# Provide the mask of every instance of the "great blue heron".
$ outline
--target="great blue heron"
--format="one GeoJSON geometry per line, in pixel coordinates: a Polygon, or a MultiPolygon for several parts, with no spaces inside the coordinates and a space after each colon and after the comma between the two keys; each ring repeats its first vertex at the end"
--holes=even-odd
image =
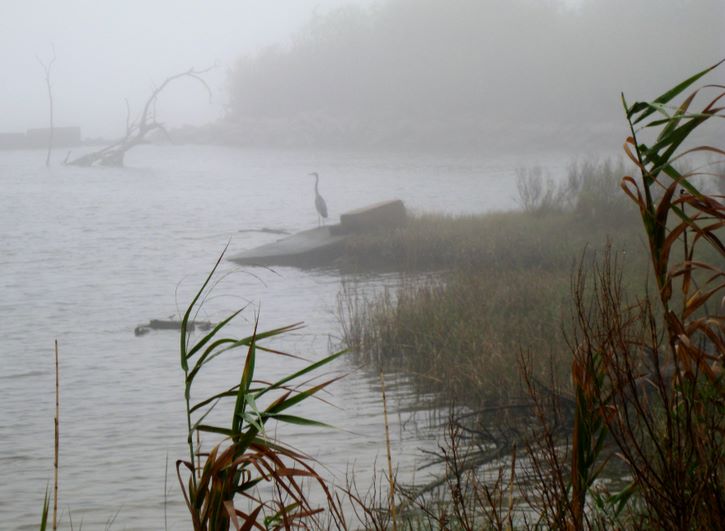
{"type": "Polygon", "coordinates": [[[309,174],[315,177],[315,207],[317,211],[318,215],[318,224],[320,224],[320,219],[322,219],[324,224],[324,220],[328,217],[328,212],[326,203],[323,197],[319,194],[318,187],[319,177],[318,173],[314,172],[309,174]]]}

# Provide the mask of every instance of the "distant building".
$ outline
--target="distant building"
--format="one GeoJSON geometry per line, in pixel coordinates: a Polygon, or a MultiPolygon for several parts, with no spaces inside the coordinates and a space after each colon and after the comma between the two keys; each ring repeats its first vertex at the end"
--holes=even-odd
{"type": "MultiPolygon", "coordinates": [[[[50,135],[50,128],[36,128],[34,129],[28,129],[26,133],[0,133],[0,149],[42,149],[47,148],[50,135]]],[[[81,145],[81,128],[75,127],[55,127],[53,130],[53,147],[69,147],[81,145]]]]}

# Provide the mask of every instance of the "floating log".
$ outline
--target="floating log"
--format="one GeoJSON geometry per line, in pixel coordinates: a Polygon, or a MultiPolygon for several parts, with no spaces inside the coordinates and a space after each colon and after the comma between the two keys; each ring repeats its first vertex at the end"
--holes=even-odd
{"type": "Polygon", "coordinates": [[[282,229],[277,229],[264,227],[259,229],[241,229],[237,232],[242,233],[247,233],[256,232],[272,234],[289,235],[290,233],[289,231],[282,229]]]}
{"type": "MultiPolygon", "coordinates": [[[[150,320],[148,324],[142,324],[137,326],[134,330],[134,334],[137,336],[145,335],[152,330],[181,330],[181,321],[175,320],[150,320]]],[[[209,331],[214,325],[208,321],[191,321],[187,323],[187,331],[193,331],[197,328],[202,331],[209,331]]]]}

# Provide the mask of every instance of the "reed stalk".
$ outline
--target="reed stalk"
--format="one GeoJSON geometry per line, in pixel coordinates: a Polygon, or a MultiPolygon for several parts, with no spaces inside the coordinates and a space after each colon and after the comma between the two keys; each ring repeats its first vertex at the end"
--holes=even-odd
{"type": "Polygon", "coordinates": [[[59,379],[59,353],[58,342],[56,339],[54,343],[55,363],[55,405],[54,428],[54,467],[53,510],[52,529],[55,531],[57,527],[58,489],[59,483],[59,452],[60,430],[60,402],[59,379]]]}
{"type": "Polygon", "coordinates": [[[380,370],[380,374],[381,390],[383,405],[384,420],[388,474],[389,488],[389,498],[388,502],[389,508],[391,514],[393,531],[397,531],[397,519],[395,499],[395,478],[393,473],[391,445],[388,416],[388,412],[385,388],[384,371],[380,370]]]}
{"type": "Polygon", "coordinates": [[[514,497],[516,481],[516,450],[517,452],[516,444],[514,444],[512,449],[511,458],[511,463],[509,484],[508,491],[509,495],[508,502],[508,511],[505,519],[507,526],[507,531],[513,531],[513,525],[514,497]]]}

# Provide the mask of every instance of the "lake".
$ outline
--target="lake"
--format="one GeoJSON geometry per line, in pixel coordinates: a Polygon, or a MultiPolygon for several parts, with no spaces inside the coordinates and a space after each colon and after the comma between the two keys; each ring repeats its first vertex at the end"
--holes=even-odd
{"type": "MultiPolygon", "coordinates": [[[[111,529],[163,529],[166,516],[169,529],[191,529],[174,470],[175,461],[186,456],[183,374],[179,366],[178,332],[158,330],[137,338],[132,331],[139,323],[181,315],[227,242],[230,254],[275,240],[280,237],[253,230],[264,228],[298,231],[317,225],[311,171],[320,173],[320,188],[334,220],[345,211],[383,200],[401,198],[412,212],[472,213],[515,207],[515,167],[538,164],[559,172],[569,160],[554,153],[534,158],[418,155],[238,149],[200,146],[143,146],[127,154],[126,169],[62,167],[60,152],[54,166],[45,168],[43,151],[0,151],[0,280],[3,284],[0,325],[4,341],[0,354],[0,467],[5,481],[0,482],[0,512],[4,528],[37,529],[46,487],[52,487],[54,391],[53,341],[60,345],[61,405],[60,506],[63,527],[97,529],[112,522],[111,529]]],[[[250,334],[256,314],[262,330],[304,320],[306,327],[277,341],[274,346],[314,360],[341,348],[337,301],[342,279],[335,269],[304,271],[291,268],[241,268],[226,261],[214,291],[199,316],[215,322],[237,308],[248,306],[232,330],[240,336],[250,334]]],[[[358,368],[345,356],[332,367],[332,373],[348,375],[333,386],[324,400],[305,403],[296,413],[332,424],[335,429],[285,428],[279,437],[321,461],[330,480],[342,482],[347,468],[353,466],[358,484],[364,486],[375,470],[384,471],[385,443],[380,385],[373,368],[358,368]]],[[[415,468],[426,460],[420,448],[436,448],[436,430],[430,428],[431,412],[416,402],[404,378],[387,377],[394,460],[402,480],[425,479],[415,468]]],[[[241,363],[238,355],[221,359],[201,385],[211,393],[240,375],[241,363]]],[[[270,381],[295,368],[285,358],[259,355],[257,376],[270,381]]],[[[371,274],[357,280],[372,289],[397,283],[396,274],[371,274]]]]}

